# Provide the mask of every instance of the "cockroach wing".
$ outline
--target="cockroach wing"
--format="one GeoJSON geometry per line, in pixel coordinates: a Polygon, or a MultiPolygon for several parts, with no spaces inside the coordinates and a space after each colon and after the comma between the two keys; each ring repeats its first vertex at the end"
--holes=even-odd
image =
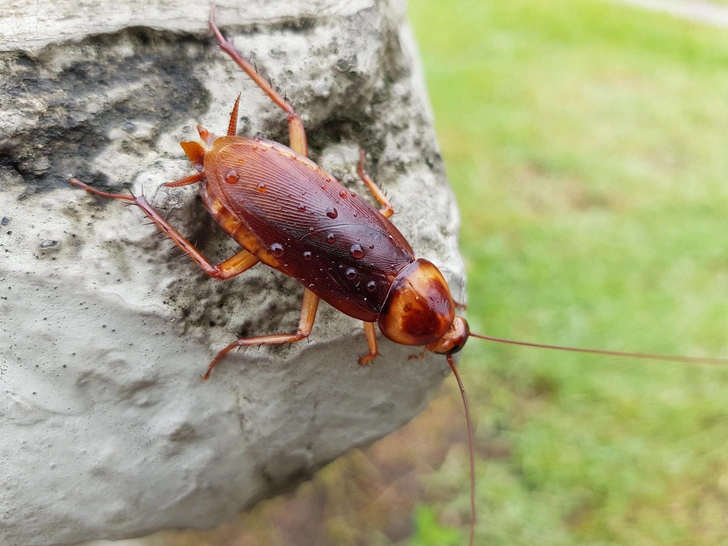
{"type": "Polygon", "coordinates": [[[317,165],[284,146],[267,140],[236,137],[217,138],[205,158],[204,170],[207,180],[207,192],[219,197],[229,211],[237,217],[258,240],[264,252],[273,256],[278,263],[274,267],[297,280],[336,308],[353,317],[370,322],[376,321],[393,280],[401,270],[414,260],[413,251],[400,232],[374,207],[347,189],[317,165]]]}

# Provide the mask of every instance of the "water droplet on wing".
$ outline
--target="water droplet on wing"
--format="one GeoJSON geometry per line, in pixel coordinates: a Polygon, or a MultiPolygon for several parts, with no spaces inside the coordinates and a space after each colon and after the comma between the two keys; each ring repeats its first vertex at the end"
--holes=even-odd
{"type": "Polygon", "coordinates": [[[231,169],[226,173],[225,177],[225,181],[230,184],[234,184],[238,182],[239,180],[239,175],[236,171],[231,169]]]}
{"type": "Polygon", "coordinates": [[[362,248],[359,244],[356,243],[351,246],[350,251],[351,254],[354,258],[359,259],[363,258],[365,254],[362,248]]]}
{"type": "Polygon", "coordinates": [[[271,252],[273,256],[277,258],[281,257],[284,253],[284,246],[279,243],[274,243],[269,246],[271,252]]]}

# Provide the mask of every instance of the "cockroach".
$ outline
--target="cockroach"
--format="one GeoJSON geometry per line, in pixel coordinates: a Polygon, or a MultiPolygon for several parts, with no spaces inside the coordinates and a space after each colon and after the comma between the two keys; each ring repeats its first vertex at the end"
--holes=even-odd
{"type": "Polygon", "coordinates": [[[198,183],[203,204],[223,230],[243,248],[221,264],[213,265],[141,196],[105,193],[73,178],[68,182],[98,196],[127,201],[141,208],[148,218],[211,277],[224,281],[238,275],[260,262],[298,280],[305,288],[297,333],[239,338],[217,353],[202,378],[208,379],[214,367],[233,349],[247,346],[291,343],[306,339],[312,330],[320,298],[344,313],[363,322],[369,352],[358,359],[360,365],[368,365],[378,354],[376,324],[383,335],[395,343],[418,347],[445,356],[461,391],[467,428],[470,459],[470,546],[474,543],[475,515],[475,473],[472,423],[465,390],[453,359],[470,337],[523,346],[624,357],[695,363],[728,363],[722,359],[660,355],[567,347],[510,340],[472,333],[465,318],[454,314],[457,306],[441,271],[428,260],[416,258],[410,244],[389,219],[395,211],[391,203],[365,171],[365,152],[361,151],[357,170],[361,179],[381,207],[377,209],[345,188],[332,176],[308,158],[307,138],[302,120],[292,107],[225,38],[214,21],[214,6],[208,22],[222,49],[288,117],[289,147],[260,137],[250,138],[236,136],[240,95],[236,99],[225,136],[218,137],[201,126],[197,127],[202,142],[181,142],[181,146],[198,173],[163,185],[177,187],[198,183]],[[287,196],[292,193],[300,196],[294,204],[287,196]],[[343,267],[328,269],[332,259],[343,267]]]}

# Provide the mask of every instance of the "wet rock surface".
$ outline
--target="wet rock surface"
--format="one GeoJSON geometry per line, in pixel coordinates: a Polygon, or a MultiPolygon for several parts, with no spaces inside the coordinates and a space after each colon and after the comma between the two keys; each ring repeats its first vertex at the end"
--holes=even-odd
{"type": "MultiPolygon", "coordinates": [[[[0,396],[0,542],[9,545],[71,544],[86,539],[134,537],[163,528],[213,527],[261,499],[289,489],[353,446],[364,445],[394,430],[416,414],[449,371],[442,356],[407,361],[414,350],[379,339],[383,355],[367,368],[355,363],[367,349],[361,324],[322,303],[309,341],[230,354],[205,383],[200,378],[212,356],[238,336],[296,331],[303,289],[297,282],[261,265],[225,283],[210,278],[146,221],[139,209],[96,197],[66,184],[70,175],[108,191],[143,191],[154,206],[213,262],[220,262],[238,250],[202,207],[194,186],[160,189],[161,184],[195,173],[178,142],[197,139],[196,124],[223,134],[236,95],[242,94],[238,134],[288,142],[285,116],[217,46],[206,26],[207,6],[191,3],[101,2],[77,14],[76,3],[59,0],[44,14],[12,0],[0,25],[0,396]]],[[[384,188],[398,213],[392,219],[419,254],[440,266],[458,301],[463,301],[463,270],[457,251],[458,217],[438,150],[415,49],[399,3],[343,1],[219,3],[216,18],[226,36],[289,98],[306,123],[312,157],[358,195],[369,196],[355,173],[359,147],[368,149],[368,172],[384,188]]]]}

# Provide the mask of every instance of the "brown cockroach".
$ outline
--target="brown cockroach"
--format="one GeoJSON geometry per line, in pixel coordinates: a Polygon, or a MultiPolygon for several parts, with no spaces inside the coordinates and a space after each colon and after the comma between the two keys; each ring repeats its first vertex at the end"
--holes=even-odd
{"type": "Polygon", "coordinates": [[[721,359],[684,357],[575,348],[509,340],[471,333],[465,318],[455,315],[456,303],[440,270],[428,260],[415,258],[414,251],[399,230],[387,219],[395,212],[390,202],[364,170],[365,151],[361,150],[357,173],[382,208],[378,210],[354,194],[308,158],[307,138],[302,120],[290,104],[245,60],[222,34],[213,20],[214,7],[208,22],[221,47],[287,116],[290,148],[267,139],[236,137],[239,96],[236,100],[225,136],[217,137],[201,126],[197,128],[203,143],[182,141],[181,146],[198,173],[163,185],[175,187],[197,183],[204,206],[228,235],[243,249],[217,266],[212,264],[141,196],[101,192],[74,178],[69,182],[99,196],[129,201],[140,209],[210,276],[223,281],[240,274],[260,262],[298,280],[305,288],[297,333],[240,338],[221,350],[211,361],[203,378],[208,379],[213,369],[232,349],[255,345],[274,345],[299,341],[310,336],[320,298],[349,316],[363,321],[369,352],[358,359],[361,366],[370,363],[378,354],[375,323],[386,338],[403,345],[418,346],[445,356],[460,388],[464,406],[470,454],[471,512],[469,545],[474,543],[475,518],[473,433],[466,393],[452,356],[461,350],[469,337],[533,347],[616,356],[695,363],[727,363],[721,359]],[[342,267],[329,268],[333,259],[342,267]],[[299,196],[294,202],[288,197],[292,192],[299,196]]]}

